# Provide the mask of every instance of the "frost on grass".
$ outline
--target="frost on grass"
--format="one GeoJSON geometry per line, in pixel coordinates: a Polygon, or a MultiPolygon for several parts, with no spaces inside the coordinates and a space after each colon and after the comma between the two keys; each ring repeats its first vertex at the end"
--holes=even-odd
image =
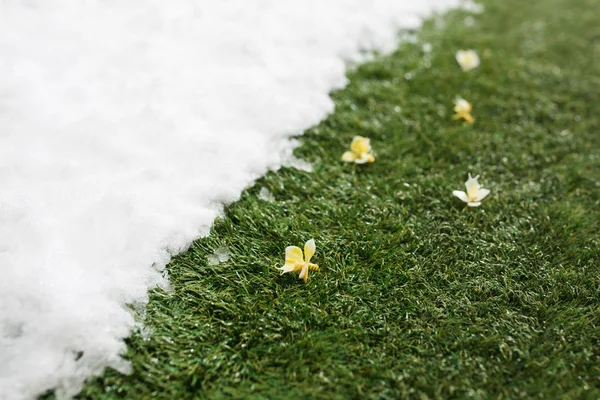
{"type": "Polygon", "coordinates": [[[208,264],[213,266],[228,261],[230,257],[230,251],[229,247],[225,246],[218,248],[214,250],[214,253],[208,256],[208,264]]]}
{"type": "Polygon", "coordinates": [[[31,399],[54,387],[59,397],[77,393],[86,377],[100,374],[109,366],[126,373],[129,366],[120,355],[125,351],[124,340],[137,323],[129,304],[145,305],[149,288],[169,283],[162,273],[171,256],[185,250],[194,239],[206,235],[222,204],[234,201],[257,177],[284,164],[294,145],[288,138],[314,125],[334,110],[329,93],[346,85],[346,63],[363,61],[370,50],[393,51],[399,28],[416,28],[425,12],[458,5],[458,0],[403,1],[395,0],[240,0],[205,2],[144,0],[88,2],[52,0],[29,2],[0,2],[0,180],[0,373],[1,400],[31,399]]]}

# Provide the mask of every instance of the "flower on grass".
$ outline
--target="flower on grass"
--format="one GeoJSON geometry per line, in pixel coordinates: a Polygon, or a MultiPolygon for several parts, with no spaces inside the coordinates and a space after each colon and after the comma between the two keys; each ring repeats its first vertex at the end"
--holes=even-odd
{"type": "Polygon", "coordinates": [[[473,178],[469,172],[469,179],[465,183],[466,189],[466,193],[462,191],[453,190],[453,195],[457,197],[461,200],[467,203],[468,207],[476,207],[480,205],[482,200],[490,193],[490,190],[482,188],[478,181],[479,175],[473,178]]]}
{"type": "Polygon", "coordinates": [[[305,243],[304,250],[304,256],[301,248],[294,246],[287,246],[285,253],[285,264],[281,267],[278,268],[282,274],[289,272],[296,272],[300,271],[299,278],[304,280],[305,284],[307,282],[309,270],[315,271],[319,269],[319,266],[310,262],[311,257],[315,254],[316,247],[314,239],[311,239],[305,243]]]}
{"type": "Polygon", "coordinates": [[[471,114],[472,108],[472,104],[467,101],[463,98],[457,97],[454,102],[455,106],[454,107],[454,113],[455,111],[454,119],[458,120],[462,119],[469,123],[473,123],[475,120],[471,114]]]}
{"type": "Polygon", "coordinates": [[[351,144],[351,150],[344,153],[341,160],[348,162],[353,162],[358,164],[371,163],[375,161],[374,157],[371,153],[370,139],[359,136],[355,136],[351,144]]]}
{"type": "Polygon", "coordinates": [[[461,68],[465,71],[469,71],[476,68],[480,66],[480,60],[478,54],[473,50],[459,50],[456,54],[456,59],[461,68]]]}

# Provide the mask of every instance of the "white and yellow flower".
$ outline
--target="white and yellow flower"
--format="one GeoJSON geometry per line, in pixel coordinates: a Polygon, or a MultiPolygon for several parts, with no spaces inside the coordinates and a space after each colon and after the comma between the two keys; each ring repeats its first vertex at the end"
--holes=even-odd
{"type": "Polygon", "coordinates": [[[480,59],[477,53],[473,50],[459,50],[456,54],[456,59],[461,68],[465,71],[469,71],[479,67],[480,63],[480,59]]]}
{"type": "Polygon", "coordinates": [[[351,150],[346,152],[342,156],[342,160],[348,162],[353,162],[358,164],[371,163],[376,160],[371,152],[370,139],[359,136],[355,136],[351,144],[351,150]]]}
{"type": "Polygon", "coordinates": [[[469,123],[473,123],[475,120],[471,114],[472,108],[472,104],[463,98],[457,97],[454,102],[455,106],[454,107],[454,113],[455,111],[454,119],[458,120],[462,119],[469,123]]]}
{"type": "Polygon", "coordinates": [[[453,195],[457,197],[461,200],[467,203],[468,207],[476,207],[480,205],[482,200],[490,193],[490,190],[482,188],[478,181],[479,175],[473,178],[469,173],[469,178],[465,184],[466,188],[466,192],[454,190],[453,195]]]}
{"type": "Polygon", "coordinates": [[[307,282],[309,270],[316,271],[320,267],[316,264],[310,263],[310,259],[314,254],[316,250],[316,245],[314,239],[311,239],[305,243],[304,250],[304,255],[300,248],[295,246],[288,246],[285,251],[285,264],[281,267],[278,268],[282,274],[289,272],[299,272],[299,278],[304,280],[305,284],[307,282]]]}

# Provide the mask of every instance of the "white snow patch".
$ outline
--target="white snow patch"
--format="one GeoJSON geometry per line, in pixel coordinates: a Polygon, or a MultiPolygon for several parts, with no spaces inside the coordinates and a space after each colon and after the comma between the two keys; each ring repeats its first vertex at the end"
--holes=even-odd
{"type": "Polygon", "coordinates": [[[296,156],[292,156],[285,160],[284,165],[290,167],[306,172],[313,172],[313,169],[312,164],[304,160],[294,157],[296,156]]]}
{"type": "Polygon", "coordinates": [[[269,202],[273,202],[275,201],[275,197],[274,196],[266,187],[262,187],[259,192],[258,196],[261,200],[269,202]]]}
{"type": "Polygon", "coordinates": [[[464,0],[462,4],[461,3],[461,8],[465,11],[477,14],[483,13],[485,8],[483,4],[477,3],[472,0],[464,0]]]}
{"type": "Polygon", "coordinates": [[[304,160],[298,158],[293,155],[293,149],[301,144],[299,140],[291,139],[284,142],[286,146],[282,151],[283,161],[282,165],[288,167],[294,168],[302,171],[309,172],[313,172],[313,168],[311,164],[304,160]]]}
{"type": "Polygon", "coordinates": [[[213,254],[208,257],[208,264],[213,266],[228,261],[230,257],[230,251],[229,247],[225,246],[224,246],[216,249],[215,249],[213,254]]]}
{"type": "Polygon", "coordinates": [[[321,121],[334,107],[327,93],[348,83],[344,74],[346,63],[363,61],[367,50],[391,51],[396,44],[398,28],[417,28],[424,14],[459,5],[459,0],[266,0],[193,1],[133,0],[121,1],[11,0],[0,2],[0,392],[3,400],[30,399],[50,388],[56,388],[59,397],[77,394],[85,377],[101,374],[107,365],[125,373],[130,367],[120,356],[136,320],[127,304],[144,308],[149,287],[168,285],[163,270],[172,255],[185,250],[193,240],[206,235],[222,204],[236,200],[241,191],[270,168],[278,168],[287,158],[294,143],[286,139],[321,121]]]}

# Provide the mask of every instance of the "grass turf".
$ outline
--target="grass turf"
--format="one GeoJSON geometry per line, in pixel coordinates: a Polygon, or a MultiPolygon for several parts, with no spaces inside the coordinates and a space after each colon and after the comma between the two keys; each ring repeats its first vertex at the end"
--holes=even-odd
{"type": "Polygon", "coordinates": [[[306,133],[296,154],[314,164],[313,174],[285,168],[266,176],[227,209],[208,237],[198,241],[169,265],[173,293],[152,292],[145,323],[153,332],[147,339],[136,333],[127,342],[134,373],[127,377],[111,371],[85,385],[81,399],[288,398],[419,398],[600,398],[600,206],[600,32],[598,0],[488,0],[485,13],[471,18],[461,10],[428,21],[414,42],[403,43],[394,54],[377,59],[350,72],[348,89],[335,93],[336,113],[306,133]],[[314,237],[318,248],[314,260],[322,268],[305,284],[292,273],[281,277],[274,267],[282,264],[285,245],[300,245],[314,237]],[[478,209],[469,209],[450,193],[462,188],[468,172],[481,175],[481,183],[493,192],[478,209]],[[371,137],[377,161],[370,166],[354,166],[339,161],[355,134],[371,137]],[[477,48],[483,61],[480,69],[464,74],[453,59],[456,49],[477,48]],[[474,104],[474,126],[451,120],[452,101],[458,94],[474,104]],[[224,244],[232,250],[230,261],[211,267],[206,258],[224,244]],[[276,202],[262,201],[257,194],[264,186],[274,194],[276,202]],[[432,43],[433,51],[426,55],[422,43],[432,43]]]}

